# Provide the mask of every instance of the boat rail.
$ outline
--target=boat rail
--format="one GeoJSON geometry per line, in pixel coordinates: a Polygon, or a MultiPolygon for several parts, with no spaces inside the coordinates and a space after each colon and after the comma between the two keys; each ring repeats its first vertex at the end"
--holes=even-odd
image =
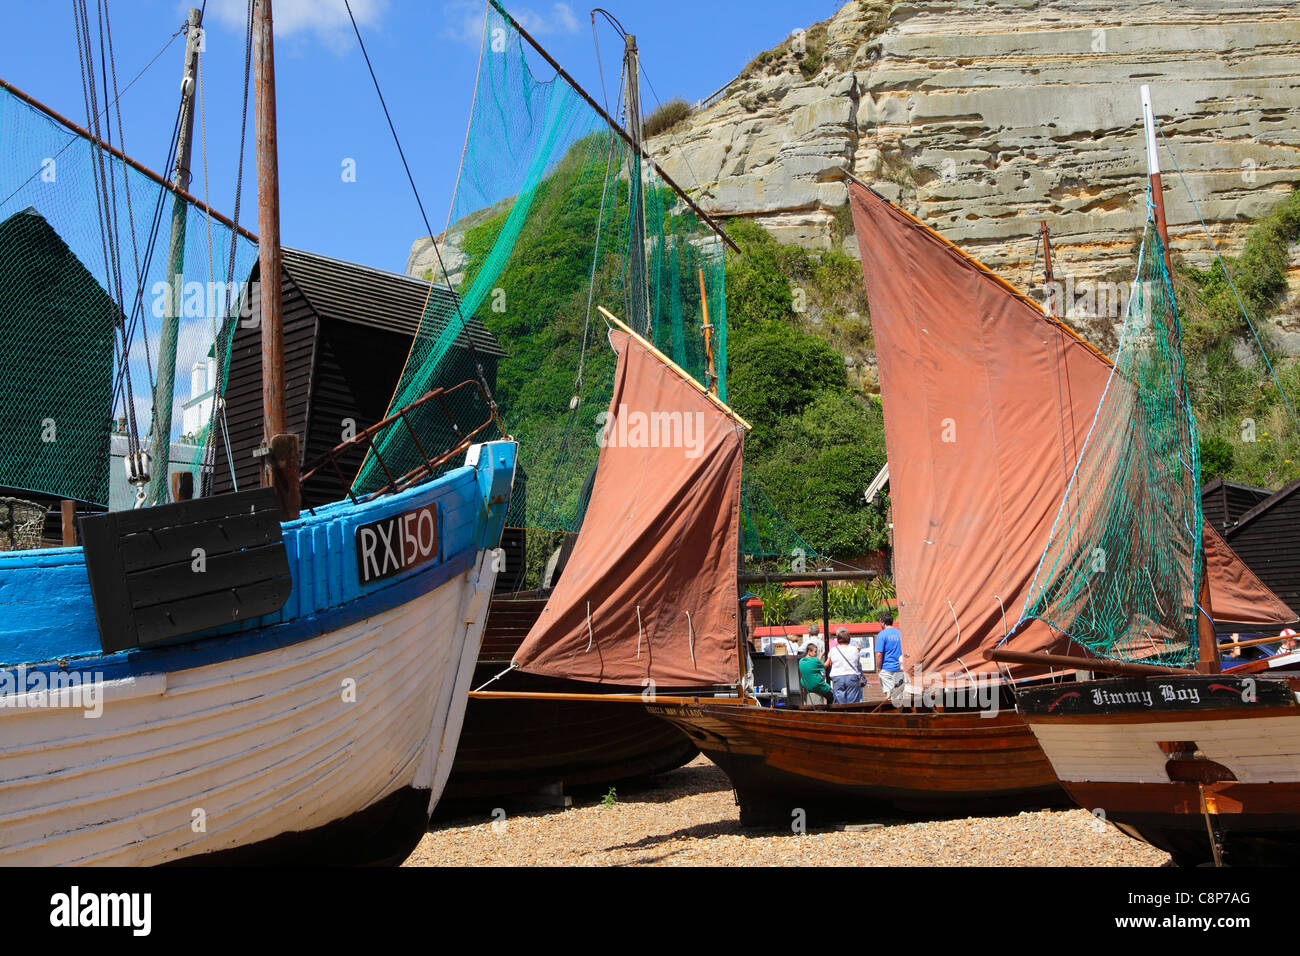
{"type": "Polygon", "coordinates": [[[493,421],[491,402],[481,383],[469,379],[449,389],[439,387],[430,391],[349,439],[335,446],[314,462],[300,477],[300,487],[324,468],[330,467],[346,489],[353,504],[401,491],[433,473],[449,461],[468,450],[475,440],[493,421]],[[409,413],[434,402],[438,404],[456,436],[455,444],[432,457],[425,449],[415,428],[407,417],[409,413]],[[339,466],[339,460],[359,447],[364,447],[368,455],[372,455],[388,480],[381,488],[360,498],[353,491],[339,466]],[[399,423],[405,427],[422,459],[421,464],[395,478],[374,438],[399,423]],[[463,432],[446,400],[466,388],[476,389],[487,411],[487,418],[469,431],[463,432]]]}

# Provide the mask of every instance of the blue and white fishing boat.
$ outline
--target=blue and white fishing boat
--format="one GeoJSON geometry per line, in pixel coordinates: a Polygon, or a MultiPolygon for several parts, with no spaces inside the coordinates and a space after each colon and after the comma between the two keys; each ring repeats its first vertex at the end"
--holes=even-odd
{"type": "MultiPolygon", "coordinates": [[[[103,651],[83,546],[0,553],[0,864],[158,864],[209,854],[212,861],[282,859],[351,863],[403,858],[419,838],[450,771],[495,575],[494,556],[510,494],[515,452],[512,441],[471,446],[464,466],[405,490],[355,505],[344,501],[278,526],[289,575],[285,605],[275,612],[176,639],[114,652],[103,651]]],[[[122,550],[143,551],[168,528],[156,524],[122,534],[122,550]]],[[[258,491],[191,503],[247,503],[250,518],[256,518],[258,491]]],[[[184,504],[126,513],[127,518],[157,518],[184,504]]],[[[127,576],[178,574],[175,562],[127,576]]],[[[257,548],[233,554],[253,561],[257,548]]],[[[187,549],[180,568],[193,565],[187,549]]]]}
{"type": "MultiPolygon", "coordinates": [[[[78,409],[109,408],[109,380],[76,375],[84,395],[40,397],[50,408],[45,446],[27,434],[0,438],[0,485],[64,500],[64,541],[76,509],[79,544],[41,548],[19,538],[13,497],[0,499],[0,627],[0,865],[217,863],[238,862],[372,863],[403,859],[419,839],[450,771],[499,561],[497,549],[512,488],[517,447],[513,441],[480,441],[491,420],[472,428],[451,424],[452,439],[440,448],[406,416],[415,406],[443,407],[459,388],[435,390],[340,444],[318,466],[335,466],[351,453],[377,455],[390,429],[408,428],[422,459],[374,491],[301,513],[298,436],[285,433],[278,281],[261,283],[265,487],[144,507],[148,460],[137,448],[126,461],[140,500],[133,511],[84,508],[96,498],[70,491],[60,472],[76,465],[67,449],[108,418],[102,412],[77,418],[78,409]]],[[[71,264],[60,289],[95,283],[96,313],[40,314],[46,330],[103,320],[119,372],[133,362],[128,300],[95,274],[85,247],[70,251],[30,208],[4,222],[32,256],[0,275],[0,305],[16,271],[38,276],[36,253],[71,264]]],[[[275,187],[273,66],[269,1],[256,3],[260,255],[262,275],[280,275],[275,187]]],[[[86,363],[87,347],[57,335],[48,349],[33,337],[16,363],[46,382],[61,363],[86,363]]],[[[123,177],[147,172],[95,135],[44,111],[81,137],[59,154],[66,167],[85,142],[123,177]]],[[[0,394],[0,422],[11,424],[34,399],[0,394]]],[[[45,196],[25,167],[16,173],[34,208],[45,196]]],[[[108,461],[106,430],[77,455],[108,461]]],[[[12,332],[23,312],[0,306],[0,322],[12,332]]],[[[167,187],[190,207],[215,214],[178,188],[167,187]]],[[[0,120],[14,113],[13,98],[0,101],[0,120]]],[[[106,473],[86,487],[108,488],[106,473]]]]}

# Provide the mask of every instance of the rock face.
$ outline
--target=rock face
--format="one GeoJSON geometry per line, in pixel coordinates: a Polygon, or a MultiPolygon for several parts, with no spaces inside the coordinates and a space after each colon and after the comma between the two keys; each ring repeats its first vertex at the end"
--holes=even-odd
{"type": "MultiPolygon", "coordinates": [[[[1134,242],[1144,217],[1145,161],[1138,87],[1150,83],[1156,110],[1195,200],[1223,252],[1237,252],[1246,221],[1267,211],[1300,182],[1300,3],[1263,0],[933,0],[895,3],[853,0],[830,19],[734,81],[719,100],[649,144],[668,172],[720,216],[753,216],[782,240],[816,247],[842,240],[846,251],[858,255],[845,212],[847,169],[1010,278],[1043,293],[1037,234],[1040,219],[1049,223],[1058,278],[1081,284],[1130,279],[1134,242]],[[795,52],[815,36],[817,73],[795,52]]],[[[1197,214],[1166,150],[1161,157],[1174,247],[1204,265],[1210,254],[1197,214]]],[[[1291,307],[1278,323],[1289,351],[1300,351],[1300,310],[1291,307]]],[[[1300,268],[1292,257],[1292,307],[1300,284],[1300,268]]]]}

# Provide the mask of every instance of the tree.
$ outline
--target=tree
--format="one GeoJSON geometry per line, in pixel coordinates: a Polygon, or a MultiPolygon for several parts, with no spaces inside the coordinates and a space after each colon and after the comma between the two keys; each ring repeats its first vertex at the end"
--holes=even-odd
{"type": "Polygon", "coordinates": [[[846,378],[842,357],[820,339],[781,325],[770,325],[733,340],[730,349],[729,401],[755,425],[754,443],[761,446],[772,430],[786,417],[798,415],[821,391],[846,389],[846,378]]]}

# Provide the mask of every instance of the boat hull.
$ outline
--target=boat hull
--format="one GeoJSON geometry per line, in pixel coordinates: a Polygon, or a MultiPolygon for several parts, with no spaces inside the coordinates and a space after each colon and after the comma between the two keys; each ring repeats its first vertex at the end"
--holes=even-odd
{"type": "Polygon", "coordinates": [[[80,708],[12,707],[4,717],[8,745],[0,762],[0,865],[86,864],[149,865],[214,854],[214,862],[378,862],[407,853],[419,839],[450,765],[487,601],[473,598],[490,592],[493,574],[480,557],[477,567],[410,601],[305,642],[199,667],[109,681],[102,685],[103,716],[87,720],[80,708]],[[392,812],[415,803],[422,812],[399,822],[392,812]]]}
{"type": "Polygon", "coordinates": [[[854,816],[905,813],[952,815],[1048,806],[1065,800],[1048,762],[1026,726],[1015,713],[933,712],[838,708],[830,710],[768,708],[721,702],[693,701],[689,703],[658,702],[647,710],[680,726],[701,750],[727,773],[738,795],[742,825],[789,826],[802,810],[806,821],[839,822],[854,816]]]}
{"type": "MultiPolygon", "coordinates": [[[[281,610],[181,638],[113,652],[102,651],[82,548],[64,548],[0,555],[0,653],[8,654],[0,678],[0,865],[104,864],[141,865],[193,862],[368,863],[400,859],[418,842],[449,775],[499,562],[495,552],[510,494],[515,452],[513,441],[472,446],[463,467],[390,496],[326,506],[281,527],[293,587],[281,610]]],[[[171,525],[136,532],[175,536],[171,525]]]]}
{"type": "Polygon", "coordinates": [[[1114,824],[1120,831],[1170,853],[1182,865],[1213,863],[1216,842],[1223,862],[1241,864],[1294,862],[1300,855],[1300,707],[1296,706],[1292,682],[1282,679],[1197,675],[1141,680],[1124,679],[1080,683],[1072,690],[1077,696],[1062,700],[1060,691],[1041,690],[1020,694],[1021,709],[1072,800],[1114,824]]]}
{"type": "MultiPolygon", "coordinates": [[[[690,762],[700,751],[679,728],[636,707],[560,698],[546,700],[475,696],[467,704],[463,729],[444,799],[456,802],[534,793],[559,784],[565,787],[605,786],[622,780],[669,771],[690,762]]],[[[474,678],[475,688],[485,684],[508,667],[515,651],[546,603],[543,599],[497,599],[493,601],[474,678]]],[[[510,672],[488,686],[490,691],[591,694],[592,684],[510,672]]]]}

